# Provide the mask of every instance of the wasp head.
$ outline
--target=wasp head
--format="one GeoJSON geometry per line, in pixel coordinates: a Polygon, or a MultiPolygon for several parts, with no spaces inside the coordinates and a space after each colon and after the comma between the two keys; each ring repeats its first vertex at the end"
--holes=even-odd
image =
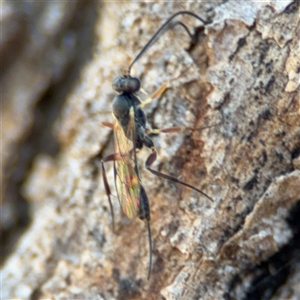
{"type": "Polygon", "coordinates": [[[137,92],[140,88],[140,83],[139,79],[132,77],[129,75],[127,76],[123,76],[116,78],[113,82],[112,86],[115,91],[119,93],[124,93],[122,92],[129,93],[133,93],[137,92]]]}

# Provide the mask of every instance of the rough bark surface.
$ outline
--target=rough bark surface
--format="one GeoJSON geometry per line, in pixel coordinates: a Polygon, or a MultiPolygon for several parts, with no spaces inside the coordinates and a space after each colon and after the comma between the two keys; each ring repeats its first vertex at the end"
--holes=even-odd
{"type": "MultiPolygon", "coordinates": [[[[5,240],[5,254],[10,253],[3,265],[2,299],[277,299],[300,299],[300,262],[299,256],[300,178],[300,14],[298,1],[171,3],[86,3],[73,1],[69,3],[3,3],[2,13],[3,37],[0,44],[3,59],[2,82],[2,135],[3,195],[1,219],[5,240]],[[100,124],[104,121],[112,122],[110,104],[114,96],[111,84],[166,19],[178,10],[191,10],[210,23],[205,26],[189,16],[178,17],[198,36],[194,45],[179,26],[162,36],[136,64],[131,73],[141,79],[143,89],[150,94],[163,84],[170,81],[170,86],[161,98],[146,107],[149,125],[156,128],[179,126],[186,128],[182,133],[163,134],[153,139],[159,154],[155,169],[170,174],[202,190],[213,198],[213,203],[196,192],[154,176],[143,167],[151,151],[147,148],[138,154],[141,177],[150,202],[153,245],[153,269],[150,281],[146,279],[149,255],[147,229],[140,220],[129,220],[121,211],[116,196],[113,203],[117,227],[112,231],[110,211],[100,172],[100,158],[114,152],[112,131],[100,124]],[[30,224],[14,246],[20,214],[17,209],[20,202],[30,205],[30,224]]],[[[106,163],[108,180],[115,195],[112,163],[106,163]]]]}

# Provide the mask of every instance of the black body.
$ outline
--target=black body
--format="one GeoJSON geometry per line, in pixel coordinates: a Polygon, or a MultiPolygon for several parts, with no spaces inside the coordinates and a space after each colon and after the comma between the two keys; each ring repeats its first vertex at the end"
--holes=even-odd
{"type": "MultiPolygon", "coordinates": [[[[111,191],[107,179],[104,166],[104,162],[115,161],[114,169],[116,189],[118,189],[116,177],[124,179],[121,186],[125,191],[124,195],[129,195],[125,203],[130,205],[138,203],[138,207],[135,206],[135,216],[137,216],[147,224],[149,240],[149,258],[148,281],[150,277],[152,266],[152,239],[150,225],[150,208],[148,198],[139,176],[136,154],[136,149],[140,150],[144,145],[152,150],[145,163],[146,169],[155,175],[190,188],[200,193],[212,202],[213,200],[208,195],[195,187],[167,174],[152,169],[151,166],[157,158],[157,152],[151,139],[148,134],[159,134],[159,132],[173,132],[180,131],[178,127],[162,129],[163,130],[153,130],[147,127],[147,123],[146,116],[142,108],[148,101],[142,102],[138,97],[134,95],[140,88],[140,80],[129,75],[132,67],[147,50],[154,44],[157,39],[167,31],[178,25],[182,26],[193,42],[194,38],[185,24],[179,21],[176,22],[172,20],[179,15],[188,15],[199,20],[204,24],[208,23],[193,12],[187,11],[179,11],[170,17],[157,31],[141,50],[121,77],[116,78],[113,82],[112,86],[115,91],[120,94],[114,98],[112,105],[112,111],[115,118],[114,124],[107,122],[103,122],[103,125],[107,126],[115,130],[115,143],[126,144],[122,149],[121,153],[115,153],[103,158],[101,162],[103,175],[103,181],[108,199],[112,215],[113,229],[114,227],[114,218],[113,209],[111,201],[111,191]],[[130,191],[131,183],[128,184],[126,176],[131,173],[133,181],[138,179],[139,189],[139,197],[130,191]],[[116,161],[123,161],[119,166],[119,171],[116,166],[116,161]],[[124,142],[124,134],[127,140],[131,140],[133,144],[124,142]],[[120,133],[120,126],[123,131],[120,133]],[[132,149],[127,149],[132,146],[132,149]]],[[[154,98],[163,93],[167,86],[158,90],[154,98]]],[[[124,210],[131,218],[133,214],[129,213],[126,206],[124,210]]],[[[118,147],[116,152],[122,148],[118,147]]],[[[132,186],[136,186],[135,182],[132,186]]],[[[153,101],[151,96],[150,101],[153,101]]]]}
{"type": "Polygon", "coordinates": [[[151,139],[146,133],[146,122],[147,124],[146,116],[143,110],[140,106],[141,102],[142,103],[140,99],[136,97],[133,93],[138,91],[140,87],[140,81],[136,78],[129,76],[123,76],[118,78],[114,81],[113,88],[117,91],[122,91],[122,93],[114,98],[112,105],[112,109],[113,113],[121,125],[127,138],[133,139],[127,135],[127,128],[131,118],[130,113],[130,109],[133,109],[134,114],[135,130],[135,141],[133,141],[134,147],[137,149],[141,149],[144,145],[149,148],[154,147],[153,141],[151,139]]]}

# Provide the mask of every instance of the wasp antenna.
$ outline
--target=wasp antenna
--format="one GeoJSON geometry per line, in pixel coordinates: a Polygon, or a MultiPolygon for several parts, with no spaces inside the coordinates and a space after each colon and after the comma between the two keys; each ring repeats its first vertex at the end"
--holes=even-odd
{"type": "Polygon", "coordinates": [[[187,27],[183,22],[179,21],[178,21],[174,23],[173,23],[171,28],[173,28],[178,25],[182,26],[189,36],[192,41],[194,41],[194,37],[191,33],[187,27]]]}
{"type": "Polygon", "coordinates": [[[190,32],[186,26],[181,22],[177,22],[173,24],[171,22],[176,16],[181,15],[185,15],[183,14],[189,15],[199,20],[206,25],[209,23],[201,18],[201,17],[194,13],[189,11],[179,11],[173,15],[161,26],[147,43],[138,54],[135,58],[130,65],[128,69],[128,71],[129,75],[132,67],[137,61],[150,47],[159,37],[169,29],[172,28],[177,25],[181,25],[187,31],[188,35],[192,38],[192,36],[190,32]],[[174,26],[169,26],[172,25],[174,26]]]}

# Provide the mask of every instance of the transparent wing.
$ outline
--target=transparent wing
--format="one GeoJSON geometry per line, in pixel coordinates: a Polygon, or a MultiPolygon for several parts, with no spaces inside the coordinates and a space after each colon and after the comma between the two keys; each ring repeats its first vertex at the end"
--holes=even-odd
{"type": "Polygon", "coordinates": [[[138,175],[135,169],[136,164],[135,157],[135,146],[133,142],[135,139],[135,124],[133,107],[131,109],[129,115],[130,119],[126,128],[124,129],[113,114],[114,122],[114,127],[115,149],[116,156],[115,163],[115,184],[120,204],[124,212],[129,218],[133,218],[138,215],[140,203],[140,184],[138,175]]]}

